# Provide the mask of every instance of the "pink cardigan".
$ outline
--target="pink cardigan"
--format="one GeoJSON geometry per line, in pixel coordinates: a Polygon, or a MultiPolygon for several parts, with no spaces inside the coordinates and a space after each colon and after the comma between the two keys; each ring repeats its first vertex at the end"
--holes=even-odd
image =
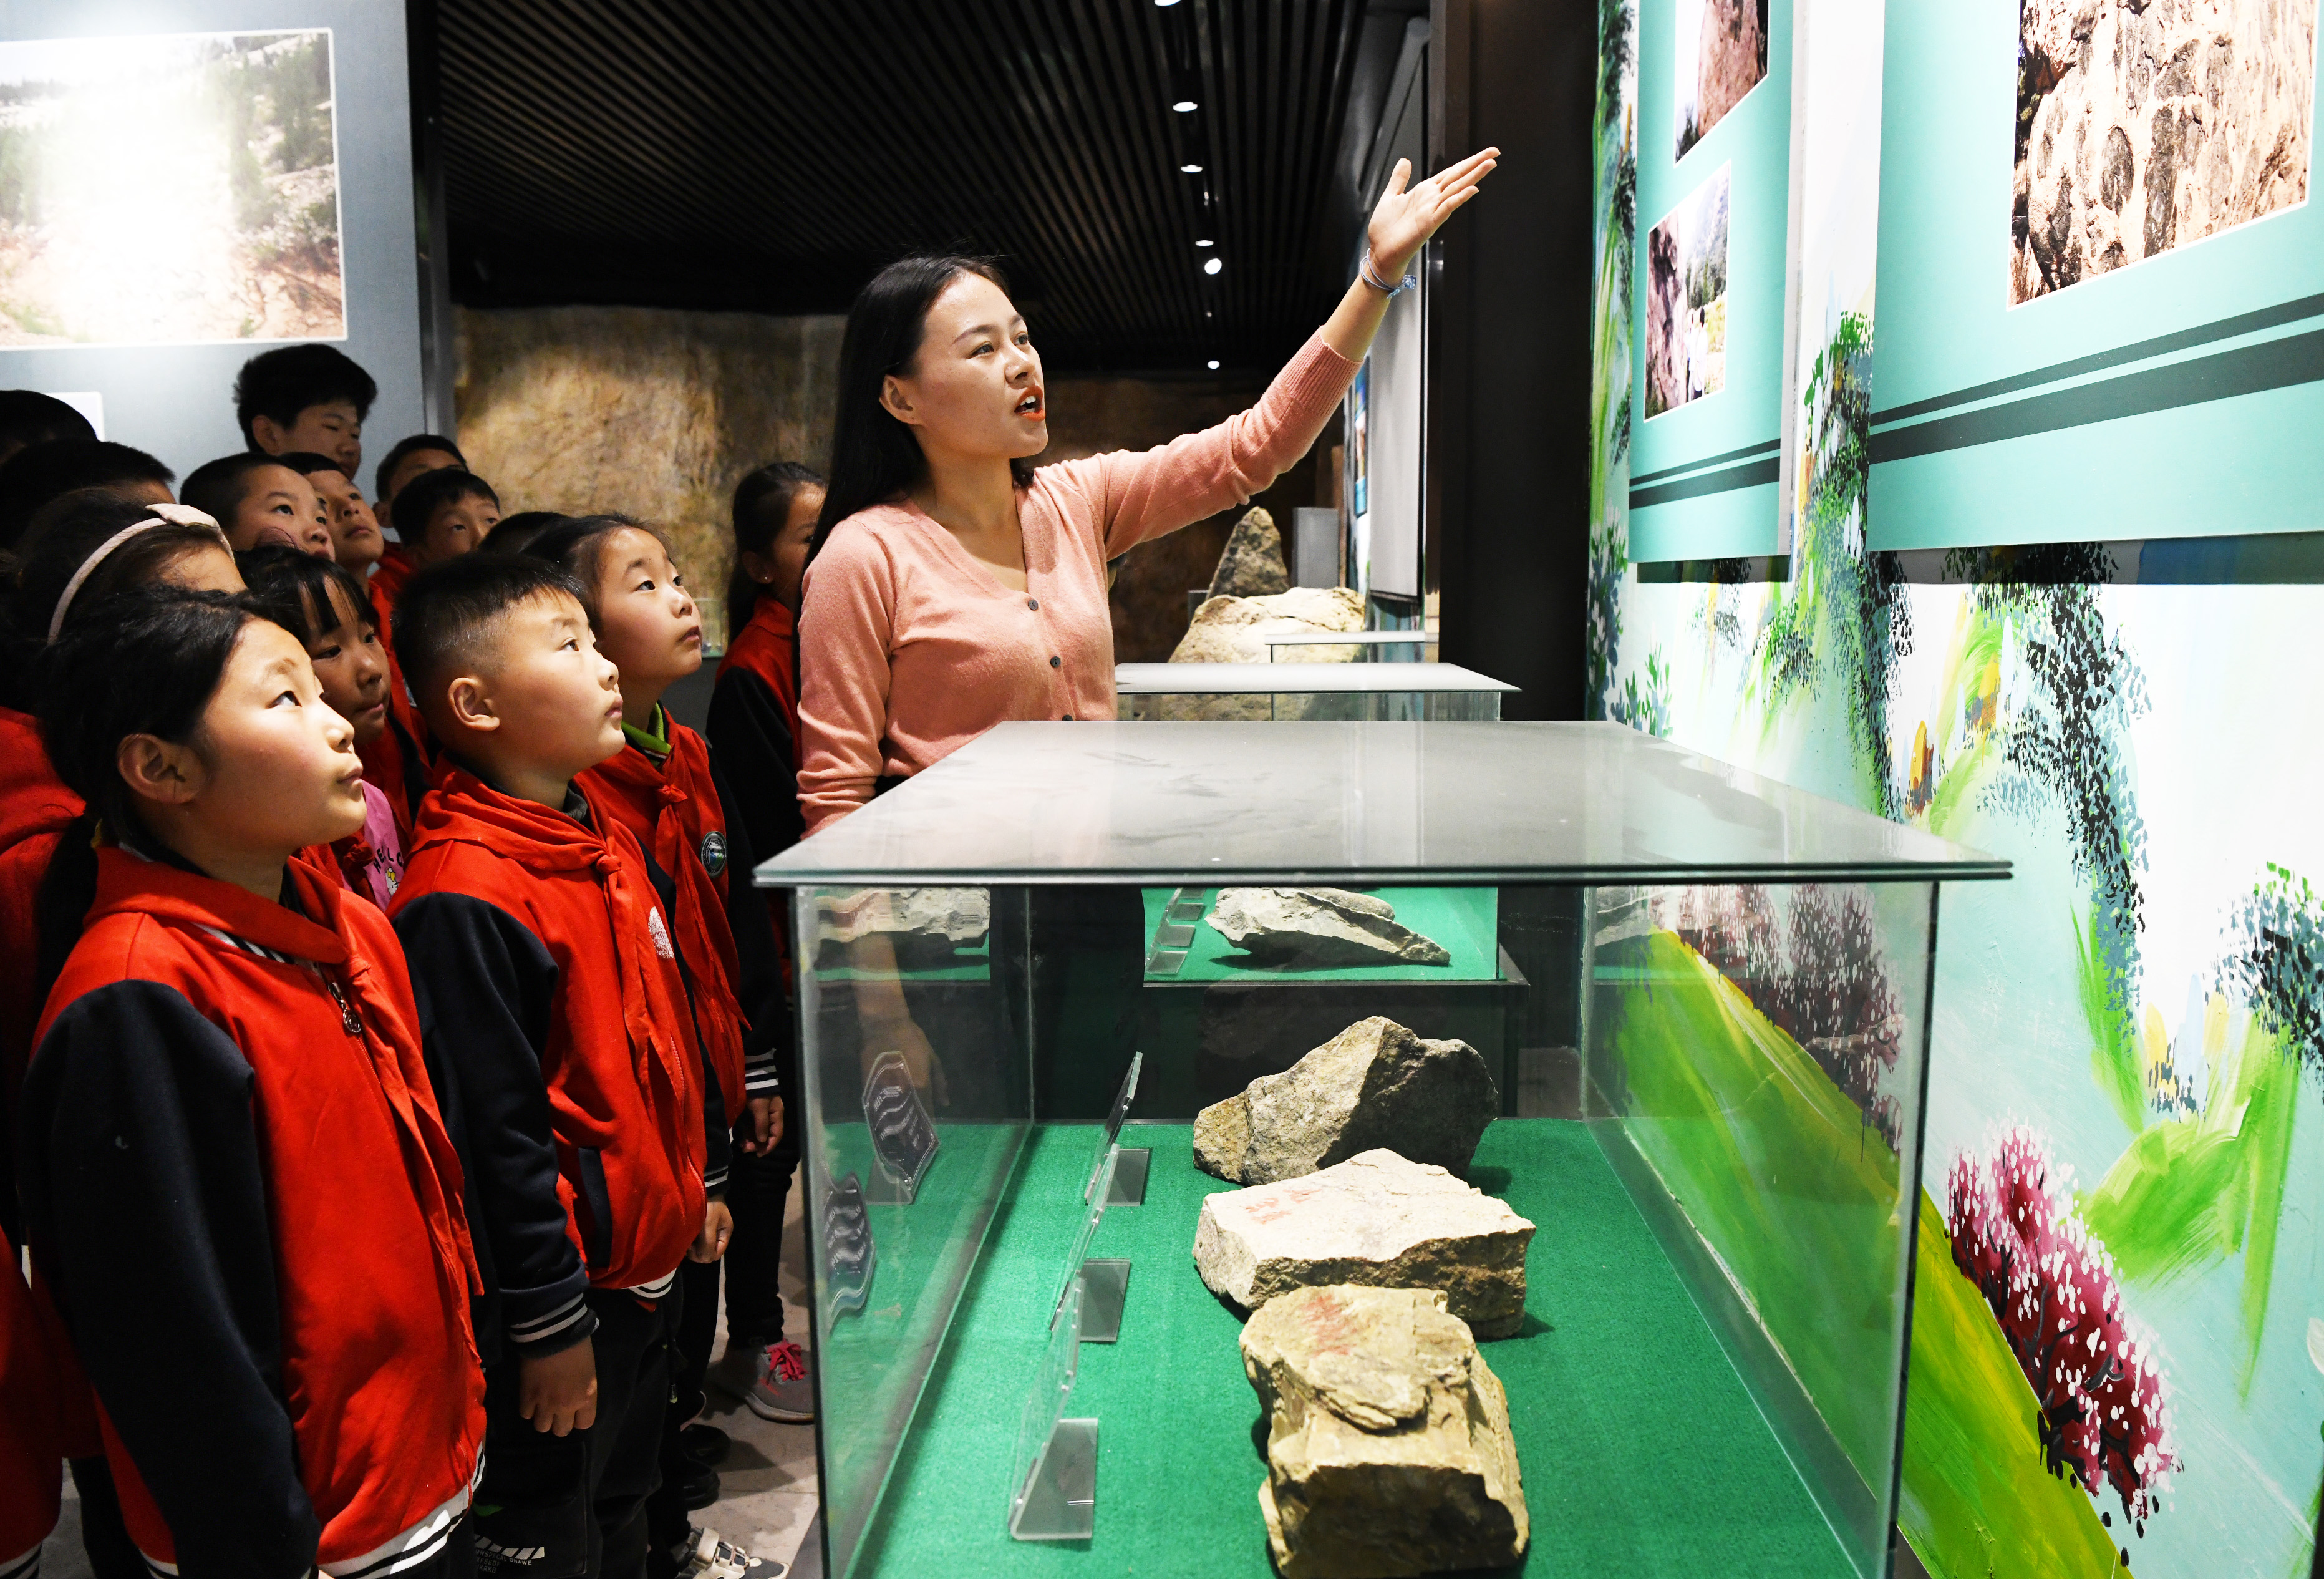
{"type": "Polygon", "coordinates": [[[800,619],[800,799],[808,834],[869,801],[880,777],[914,775],[1004,720],[1114,718],[1117,697],[1105,565],[1132,547],[1245,502],[1305,454],[1352,380],[1358,366],[1312,337],[1248,412],[1142,453],[1120,451],[1038,467],[1019,503],[1028,591],[1004,588],[942,527],[908,502],[872,506],[838,523],[806,575],[800,619]]]}

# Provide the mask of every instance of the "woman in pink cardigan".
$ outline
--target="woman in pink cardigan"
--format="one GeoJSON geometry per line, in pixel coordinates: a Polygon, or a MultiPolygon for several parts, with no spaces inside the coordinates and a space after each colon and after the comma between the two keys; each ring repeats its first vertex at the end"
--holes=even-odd
{"type": "MultiPolygon", "coordinates": [[[[1042,363],[995,267],[982,260],[915,255],[887,267],[857,297],[842,343],[830,482],[807,562],[799,621],[800,802],[809,836],[1005,720],[1114,718],[1116,710],[1106,564],[1136,545],[1246,502],[1307,452],[1368,352],[1395,289],[1422,246],[1496,165],[1498,149],[1487,149],[1409,188],[1410,163],[1399,162],[1368,225],[1368,256],[1339,306],[1249,411],[1143,453],[1116,452],[1035,468],[1029,461],[1048,444],[1042,363]]],[[[1134,962],[1141,924],[1133,894],[1121,917],[1069,919],[1063,891],[1044,897],[1057,926],[1032,925],[1034,956],[1077,956],[1079,972],[1114,954],[1134,962]]],[[[926,1048],[892,991],[860,994],[865,1015],[885,1021],[917,1065],[926,1048]]],[[[1009,949],[995,894],[995,962],[1009,949]]]]}

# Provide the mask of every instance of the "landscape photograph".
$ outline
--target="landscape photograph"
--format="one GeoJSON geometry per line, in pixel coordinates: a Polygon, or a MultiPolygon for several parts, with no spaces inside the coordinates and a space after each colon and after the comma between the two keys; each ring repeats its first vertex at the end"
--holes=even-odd
{"type": "Polygon", "coordinates": [[[1676,77],[1676,158],[1682,158],[1766,77],[1767,70],[1768,0],[1675,0],[1674,58],[1676,77]]]}
{"type": "Polygon", "coordinates": [[[346,324],[331,33],[327,29],[256,33],[106,38],[0,43],[0,346],[149,345],[344,337],[346,324]]]}
{"type": "Polygon", "coordinates": [[[1647,241],[1645,416],[1650,420],[1687,402],[1722,391],[1728,337],[1727,292],[1731,166],[1723,165],[1650,231],[1647,241]]]}

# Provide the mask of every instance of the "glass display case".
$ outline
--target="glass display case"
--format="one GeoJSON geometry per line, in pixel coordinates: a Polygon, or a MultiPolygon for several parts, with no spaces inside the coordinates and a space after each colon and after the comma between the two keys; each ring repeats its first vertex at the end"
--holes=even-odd
{"type": "MultiPolygon", "coordinates": [[[[1268,1574],[1271,1545],[1323,1528],[1316,1408],[1294,1430],[1282,1391],[1262,1406],[1260,1337],[1372,1294],[1290,1286],[1408,1283],[1445,1300],[1475,1358],[1409,1392],[1373,1327],[1325,1323],[1321,1366],[1348,1441],[1468,1421],[1455,1479],[1524,1497],[1522,1566],[1531,1573],[1877,1576],[1891,1572],[1911,1280],[1927,1204],[1917,1181],[1941,884],[2007,877],[2007,864],[1607,724],[1305,722],[1252,731],[1218,723],[1007,724],[760,869],[761,884],[791,891],[804,1043],[800,1092],[828,1574],[1268,1574]],[[1443,1194],[1497,1228],[1430,1228],[1441,1262],[1335,1258],[1332,1232],[1370,1243],[1443,1194]],[[1489,1370],[1507,1404],[1445,1414],[1412,1401],[1454,1375],[1486,1397],[1489,1370]],[[1314,1237],[1233,1261],[1248,1225],[1314,1237]],[[1390,1169],[1429,1200],[1348,1192],[1390,1169]],[[1356,1203],[1335,1225],[1300,1217],[1314,1199],[1356,1203]],[[1450,1123],[1474,1142],[1426,1172],[1450,1123]],[[1360,1082],[1318,1083],[1390,1043],[1360,1082]]],[[[1410,1515],[1402,1491],[1337,1509],[1333,1529],[1410,1515]]],[[[1451,1527],[1422,1519],[1417,1568],[1451,1527]]]]}
{"type": "MultiPolygon", "coordinates": [[[[1328,660],[1257,663],[1121,663],[1116,669],[1119,717],[1127,721],[1489,721],[1500,718],[1501,697],[1518,688],[1457,665],[1435,662],[1328,660]]],[[[1360,633],[1339,648],[1353,653],[1360,633]]]]}

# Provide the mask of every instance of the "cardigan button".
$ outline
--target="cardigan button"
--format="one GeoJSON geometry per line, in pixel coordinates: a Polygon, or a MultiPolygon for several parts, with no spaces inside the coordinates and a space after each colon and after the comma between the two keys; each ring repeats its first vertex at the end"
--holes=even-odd
{"type": "Polygon", "coordinates": [[[1053,669],[1060,668],[1062,663],[1061,656],[1053,655],[1049,661],[1053,669]]]}
{"type": "Polygon", "coordinates": [[[1028,596],[1027,606],[1029,610],[1038,611],[1040,606],[1037,598],[1028,596]]]}

